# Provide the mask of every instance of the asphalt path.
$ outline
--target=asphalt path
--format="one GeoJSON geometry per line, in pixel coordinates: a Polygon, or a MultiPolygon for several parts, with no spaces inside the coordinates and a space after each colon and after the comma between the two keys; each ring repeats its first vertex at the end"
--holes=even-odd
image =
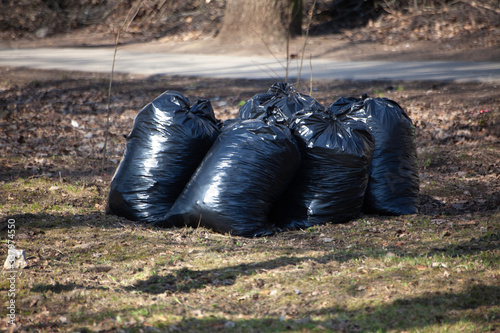
{"type": "MultiPolygon", "coordinates": [[[[301,80],[309,80],[311,76],[316,80],[399,80],[403,81],[426,80],[439,80],[463,82],[471,82],[476,81],[490,83],[500,83],[500,62],[464,62],[432,61],[410,62],[375,61],[335,61],[318,58],[306,59],[301,64],[301,59],[293,59],[288,66],[288,79],[296,79],[300,74],[301,80]]],[[[250,56],[246,57],[215,55],[145,52],[118,50],[115,65],[115,72],[145,75],[173,75],[221,78],[267,79],[284,80],[287,75],[286,60],[269,57],[250,56]]],[[[0,66],[96,72],[111,72],[114,50],[110,47],[88,47],[86,48],[46,48],[0,49],[0,66]]]]}

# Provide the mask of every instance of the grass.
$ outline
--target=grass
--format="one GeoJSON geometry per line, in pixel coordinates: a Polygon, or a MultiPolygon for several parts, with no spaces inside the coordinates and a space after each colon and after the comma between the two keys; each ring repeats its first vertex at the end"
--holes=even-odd
{"type": "Polygon", "coordinates": [[[0,198],[0,213],[3,214],[31,213],[35,214],[39,212],[54,213],[85,214],[94,210],[96,205],[99,201],[93,200],[94,206],[89,203],[81,205],[80,199],[83,197],[92,198],[96,190],[96,186],[88,186],[80,181],[72,183],[67,183],[43,177],[38,178],[21,178],[8,182],[3,183],[0,187],[1,193],[9,193],[7,197],[0,198]],[[78,208],[67,202],[77,202],[78,208]]]}
{"type": "MultiPolygon", "coordinates": [[[[96,185],[79,182],[62,183],[49,179],[19,179],[2,185],[2,190],[10,193],[17,199],[2,202],[2,212],[30,211],[11,215],[16,221],[18,247],[27,251],[29,266],[17,279],[17,299],[20,311],[19,322],[29,331],[95,330],[137,332],[147,329],[199,332],[216,331],[240,332],[321,331],[378,332],[451,332],[464,331],[485,332],[500,329],[499,318],[500,308],[499,213],[474,216],[475,224],[456,224],[449,235],[442,236],[449,224],[434,224],[432,216],[382,217],[368,216],[344,225],[317,226],[303,231],[287,232],[269,238],[249,239],[216,234],[206,229],[177,229],[159,230],[111,216],[104,216],[89,203],[106,199],[96,185]],[[76,205],[54,205],[62,193],[75,201],[76,205]],[[32,203],[32,192],[44,193],[44,198],[38,206],[32,203]]],[[[5,300],[7,281],[2,280],[0,286],[5,300]]]]}
{"type": "MultiPolygon", "coordinates": [[[[103,213],[114,163],[108,161],[107,175],[95,175],[102,161],[97,157],[60,155],[39,158],[19,157],[13,152],[1,157],[0,215],[16,222],[15,247],[25,250],[28,265],[16,278],[16,321],[18,330],[29,332],[218,332],[490,332],[500,330],[500,212],[498,208],[498,145],[492,141],[442,142],[433,139],[438,104],[428,100],[435,95],[441,101],[442,89],[433,94],[425,84],[421,90],[405,83],[404,90],[393,84],[397,91],[379,90],[392,99],[399,90],[408,95],[404,102],[412,106],[412,117],[419,121],[419,161],[422,207],[421,214],[401,217],[365,216],[346,224],[318,226],[299,231],[286,232],[270,237],[251,239],[217,234],[203,228],[157,229],[103,213]],[[421,103],[423,93],[428,104],[421,103]]],[[[5,260],[7,253],[7,230],[4,218],[0,227],[0,258],[5,260]]],[[[7,305],[9,285],[5,273],[0,280],[0,300],[3,307],[7,305]]],[[[344,84],[324,86],[322,96],[345,95],[344,84]]],[[[236,97],[231,103],[250,98],[257,88],[248,87],[229,94],[236,97]]],[[[214,91],[202,90],[196,94],[211,97],[230,86],[225,79],[214,91]]],[[[27,120],[17,126],[29,128],[36,114],[18,113],[27,120]]],[[[122,126],[115,129],[115,133],[125,133],[132,120],[124,117],[122,126]]],[[[356,95],[385,85],[356,86],[356,95]]],[[[117,90],[125,89],[119,100],[131,99],[123,82],[117,90]]],[[[461,89],[454,100],[472,100],[461,89]]],[[[496,98],[481,102],[491,109],[498,104],[496,98]]],[[[0,323],[0,331],[10,329],[3,317],[0,323]]],[[[488,87],[475,87],[471,93],[477,95],[488,87]]],[[[468,124],[468,118],[460,116],[456,124],[468,124]]],[[[193,82],[188,80],[172,86],[183,86],[193,82]]],[[[95,131],[94,138],[102,137],[102,132],[95,131]]],[[[127,101],[125,109],[136,108],[127,101]]],[[[89,117],[86,127],[90,130],[92,123],[89,117]]],[[[52,137],[48,132],[41,142],[52,137]]],[[[35,104],[29,110],[41,110],[35,104]]],[[[18,136],[10,134],[15,144],[18,136]]]]}

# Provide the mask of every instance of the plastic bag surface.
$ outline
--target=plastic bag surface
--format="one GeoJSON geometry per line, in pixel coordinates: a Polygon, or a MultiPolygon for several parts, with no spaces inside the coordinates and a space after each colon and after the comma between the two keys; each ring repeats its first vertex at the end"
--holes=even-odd
{"type": "Polygon", "coordinates": [[[147,222],[151,222],[164,216],[173,204],[220,132],[210,102],[206,100],[199,100],[190,108],[188,99],[178,92],[172,91],[166,91],[142,109],[135,118],[133,128],[127,139],[126,149],[123,157],[112,179],[105,213],[121,216],[131,220],[147,222]]]}
{"type": "Polygon", "coordinates": [[[273,211],[273,220],[279,228],[305,228],[329,222],[341,223],[357,217],[362,210],[365,191],[368,183],[368,171],[374,148],[374,141],[365,124],[348,118],[343,115],[336,116],[325,112],[316,112],[312,113],[297,113],[291,123],[292,132],[297,140],[302,159],[302,163],[296,175],[273,211]]]}
{"type": "Polygon", "coordinates": [[[201,225],[222,233],[229,233],[240,236],[251,237],[268,235],[273,233],[268,219],[272,206],[293,177],[300,163],[300,155],[295,141],[288,128],[284,126],[266,123],[260,120],[239,120],[228,123],[175,203],[162,221],[157,221],[155,225],[164,227],[188,225],[194,227],[201,225]]]}
{"type": "Polygon", "coordinates": [[[320,111],[325,110],[323,106],[310,96],[297,92],[293,86],[287,83],[280,82],[273,84],[266,93],[257,94],[251,98],[240,108],[238,118],[241,119],[257,119],[271,121],[275,123],[287,124],[295,113],[302,111],[320,111]]]}
{"type": "Polygon", "coordinates": [[[328,112],[335,114],[345,113],[351,119],[366,122],[375,140],[375,147],[370,169],[370,176],[365,197],[364,211],[368,213],[375,213],[389,215],[397,215],[414,214],[418,212],[419,196],[419,182],[415,135],[415,128],[411,120],[403,109],[394,101],[384,98],[367,98],[363,99],[351,98],[341,98],[329,107],[328,112]]]}

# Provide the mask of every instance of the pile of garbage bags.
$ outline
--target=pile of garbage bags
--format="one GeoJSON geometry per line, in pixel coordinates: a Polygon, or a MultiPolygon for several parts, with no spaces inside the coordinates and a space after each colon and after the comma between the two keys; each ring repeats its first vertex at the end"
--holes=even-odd
{"type": "Polygon", "coordinates": [[[131,220],[154,223],[158,227],[204,226],[218,232],[247,237],[266,236],[284,230],[305,228],[326,223],[345,223],[363,213],[390,215],[414,214],[418,212],[418,198],[419,186],[414,125],[403,109],[395,102],[385,98],[340,98],[326,108],[310,96],[297,92],[291,84],[277,82],[265,93],[255,95],[241,107],[237,118],[223,122],[217,121],[209,100],[199,100],[191,106],[188,99],[178,92],[167,91],[143,108],[135,118],[133,129],[128,137],[125,153],[112,179],[105,213],[121,216],[131,220]]]}

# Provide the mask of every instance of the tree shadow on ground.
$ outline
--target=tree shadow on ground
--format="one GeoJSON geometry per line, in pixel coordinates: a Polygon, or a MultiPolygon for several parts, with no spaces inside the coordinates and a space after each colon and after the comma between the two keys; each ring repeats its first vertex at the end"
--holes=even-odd
{"type": "Polygon", "coordinates": [[[68,229],[77,227],[102,228],[106,228],[121,229],[129,227],[143,227],[147,226],[146,224],[128,220],[117,216],[109,215],[105,215],[102,211],[89,214],[75,214],[69,215],[67,214],[61,215],[45,213],[37,214],[28,213],[22,214],[14,214],[6,216],[1,219],[0,236],[7,232],[7,220],[11,219],[15,220],[17,232],[17,237],[21,237],[28,238],[37,234],[43,234],[45,230],[56,228],[68,229]],[[26,237],[22,235],[27,234],[26,237]]]}
{"type": "MultiPolygon", "coordinates": [[[[278,313],[279,309],[263,318],[250,318],[255,315],[249,314],[242,310],[241,316],[251,319],[237,319],[229,320],[220,314],[214,316],[211,309],[198,309],[197,313],[190,312],[187,308],[183,310],[183,318],[180,322],[168,325],[158,322],[154,325],[166,331],[188,331],[193,332],[210,330],[215,331],[242,331],[277,332],[311,330],[327,330],[347,332],[358,332],[368,328],[372,331],[384,331],[394,330],[398,331],[417,330],[436,325],[451,326],[465,320],[463,311],[467,311],[467,321],[479,325],[483,328],[489,327],[494,330],[500,326],[499,319],[494,315],[474,314],[475,310],[486,307],[499,305],[500,299],[500,287],[481,284],[476,284],[460,292],[436,293],[429,293],[413,297],[407,297],[399,298],[389,302],[373,306],[369,305],[352,309],[339,305],[335,306],[314,308],[314,305],[299,314],[293,315],[298,319],[287,319],[287,313],[278,313]],[[325,315],[328,319],[318,320],[312,318],[325,315]],[[400,319],[394,321],[395,316],[400,319]],[[200,316],[204,318],[195,318],[200,316]]],[[[107,319],[111,319],[142,310],[149,313],[150,307],[136,306],[119,310],[110,309],[93,314],[91,318],[100,318],[105,314],[107,319]]],[[[135,331],[143,326],[134,322],[133,324],[115,324],[127,331],[135,331]]],[[[40,324],[29,323],[24,328],[40,328],[40,324]]],[[[231,312],[233,318],[238,315],[237,310],[231,312]]],[[[79,331],[86,331],[87,327],[83,326],[79,331]]]]}
{"type": "MultiPolygon", "coordinates": [[[[314,262],[318,264],[326,264],[333,262],[341,263],[369,257],[380,259],[386,258],[387,249],[369,249],[367,250],[338,250],[330,254],[317,257],[311,256],[283,256],[266,261],[254,263],[246,263],[233,266],[204,270],[198,270],[186,268],[172,270],[166,275],[154,275],[125,289],[131,291],[136,290],[152,294],[159,294],[167,292],[175,292],[188,293],[196,289],[202,289],[209,285],[217,287],[232,285],[243,276],[250,276],[258,272],[269,272],[290,265],[297,265],[307,262],[314,262]]],[[[486,235],[478,238],[473,238],[469,241],[437,248],[433,247],[427,251],[426,256],[438,254],[454,257],[470,255],[481,252],[491,251],[500,248],[500,233],[486,235]]],[[[390,247],[391,252],[400,259],[409,258],[421,258],[422,254],[395,247],[390,247]]]]}
{"type": "MultiPolygon", "coordinates": [[[[374,306],[370,304],[353,310],[342,305],[310,308],[291,316],[297,320],[286,319],[286,314],[272,314],[266,318],[235,320],[227,324],[228,320],[216,316],[200,319],[188,311],[183,315],[186,319],[170,327],[185,331],[189,331],[209,327],[219,330],[257,327],[269,332],[307,329],[311,330],[324,328],[334,330],[357,331],[363,326],[381,330],[403,330],[420,329],[434,324],[445,325],[453,325],[463,319],[463,311],[472,310],[499,304],[500,298],[500,287],[476,284],[463,291],[425,294],[412,297],[404,297],[374,306]],[[424,319],[419,317],[423,309],[433,315],[424,319]],[[389,313],[401,314],[401,320],[394,321],[395,315],[386,315],[389,313]],[[311,318],[327,315],[328,320],[315,320],[311,318]]],[[[290,254],[259,262],[247,263],[213,269],[199,270],[188,268],[173,269],[168,268],[130,286],[122,287],[125,293],[141,293],[156,296],[161,295],[180,295],[195,292],[208,286],[222,290],[224,287],[234,285],[239,279],[261,273],[270,274],[282,267],[313,263],[317,265],[324,265],[334,262],[341,264],[350,261],[369,258],[385,259],[388,250],[401,259],[422,257],[422,253],[413,252],[401,247],[392,247],[385,249],[367,246],[348,249],[344,247],[335,248],[327,254],[314,256],[307,253],[313,248],[320,249],[319,233],[314,234],[300,232],[287,232],[275,238],[281,241],[277,246],[286,250],[290,247],[290,254]],[[310,241],[302,248],[298,248],[302,241],[310,241]],[[287,240],[295,240],[291,247],[287,240]]],[[[106,217],[101,214],[77,215],[78,219],[65,221],[62,225],[56,223],[61,217],[48,214],[23,214],[14,217],[21,223],[21,230],[29,226],[24,224],[33,219],[48,223],[41,228],[63,228],[73,226],[90,226],[98,228],[104,223],[100,219],[111,218],[113,222],[103,226],[107,228],[144,227],[130,221],[106,217]]],[[[493,233],[456,244],[447,245],[438,248],[423,244],[427,249],[425,256],[439,255],[443,254],[452,257],[467,256],[500,248],[500,234],[493,233]]],[[[38,283],[32,286],[31,291],[36,294],[43,294],[49,292],[62,295],[82,289],[98,289],[105,292],[109,287],[87,286],[77,282],[60,283],[56,282],[51,284],[38,283]]],[[[485,317],[483,309],[481,315],[468,317],[467,321],[483,325],[498,325],[495,318],[485,317]]],[[[105,312],[107,317],[124,316],[131,312],[141,310],[140,306],[121,310],[109,309],[105,312]]],[[[213,243],[206,246],[198,244],[205,251],[218,251],[220,244],[213,243]]],[[[346,292],[353,297],[362,297],[366,291],[352,291],[350,285],[346,292]]],[[[107,274],[113,267],[109,265],[105,267],[91,267],[98,272],[107,274]]],[[[169,245],[180,245],[182,240],[172,240],[167,237],[169,245]]],[[[254,240],[235,237],[235,241],[254,243],[254,240]]],[[[38,328],[43,327],[43,323],[26,323],[38,328]]],[[[158,233],[158,238],[165,239],[164,231],[158,233]]],[[[95,317],[102,318],[103,312],[95,317]]],[[[235,311],[247,311],[243,308],[235,311]]],[[[242,313],[248,318],[250,314],[242,313]]],[[[264,246],[260,243],[253,246],[264,246]]],[[[143,307],[147,313],[148,307],[143,307]]]]}
{"type": "MultiPolygon", "coordinates": [[[[403,330],[423,329],[434,324],[452,325],[464,320],[461,310],[473,310],[485,306],[497,305],[500,301],[500,286],[475,285],[462,292],[454,293],[436,293],[415,297],[401,298],[389,303],[352,310],[340,306],[311,310],[306,312],[301,319],[293,320],[286,320],[278,318],[241,320],[234,321],[235,327],[243,328],[248,325],[252,327],[265,327],[265,331],[285,331],[307,329],[318,329],[322,327],[336,331],[342,331],[355,332],[368,327],[372,331],[403,330]],[[419,317],[420,313],[414,311],[415,308],[426,309],[432,319],[423,320],[419,317]],[[312,320],[312,316],[325,315],[333,318],[329,320],[312,320]],[[390,313],[401,313],[400,320],[394,321],[390,313]]],[[[207,326],[207,319],[197,319],[191,318],[183,321],[175,326],[186,329],[207,326]]],[[[484,318],[484,316],[468,317],[468,319],[479,324],[492,324],[499,325],[498,318],[484,318]]],[[[218,323],[225,325],[225,321],[221,318],[218,323]]]]}
{"type": "Polygon", "coordinates": [[[419,214],[423,216],[425,215],[436,216],[448,216],[453,217],[466,215],[470,215],[474,213],[485,214],[493,214],[499,212],[500,202],[500,193],[493,193],[493,194],[480,201],[471,200],[460,204],[452,202],[444,202],[431,195],[425,194],[419,194],[420,200],[419,214]]]}
{"type": "Polygon", "coordinates": [[[117,167],[117,163],[110,161],[108,156],[102,169],[102,155],[100,158],[84,157],[73,157],[69,161],[67,157],[55,154],[53,157],[45,157],[45,163],[37,163],[32,159],[18,157],[18,162],[9,161],[11,163],[0,164],[0,182],[12,182],[21,179],[31,179],[43,178],[49,181],[58,182],[71,182],[92,181],[98,178],[105,180],[110,180],[112,175],[117,167]]]}
{"type": "MultiPolygon", "coordinates": [[[[54,284],[36,284],[32,286],[31,291],[37,293],[41,293],[41,294],[49,292],[57,294],[74,291],[75,290],[80,289],[84,290],[89,288],[83,285],[72,283],[62,284],[57,282],[54,284]]],[[[97,287],[92,289],[105,290],[109,289],[105,287],[97,287]]]]}

